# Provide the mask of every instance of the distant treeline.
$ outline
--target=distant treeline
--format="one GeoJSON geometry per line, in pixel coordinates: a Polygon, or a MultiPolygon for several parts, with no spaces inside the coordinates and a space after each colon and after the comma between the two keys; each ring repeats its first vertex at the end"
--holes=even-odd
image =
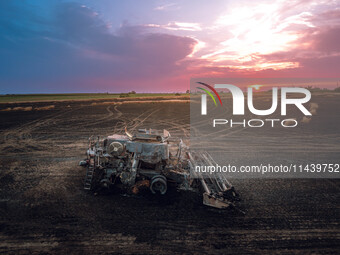
{"type": "Polygon", "coordinates": [[[53,94],[12,94],[0,95],[0,103],[19,102],[28,102],[32,101],[36,102],[41,101],[49,101],[72,100],[81,100],[104,99],[109,99],[129,97],[158,97],[179,96],[183,94],[179,93],[137,93],[134,91],[126,93],[69,93],[61,94],[63,93],[53,94]]]}

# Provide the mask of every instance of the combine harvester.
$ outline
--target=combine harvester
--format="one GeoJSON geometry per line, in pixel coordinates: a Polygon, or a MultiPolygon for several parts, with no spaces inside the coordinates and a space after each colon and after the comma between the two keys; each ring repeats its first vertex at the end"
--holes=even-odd
{"type": "Polygon", "coordinates": [[[191,152],[181,139],[173,139],[168,131],[164,130],[162,132],[150,129],[139,129],[135,135],[130,133],[125,129],[125,135],[116,135],[109,136],[103,139],[90,137],[89,142],[89,147],[87,151],[87,158],[78,164],[87,168],[84,186],[84,190],[96,190],[99,188],[109,188],[113,186],[118,186],[136,194],[141,188],[147,188],[154,194],[159,194],[164,195],[167,191],[169,186],[173,186],[177,189],[190,190],[203,193],[203,204],[209,206],[221,209],[230,207],[234,207],[239,198],[233,187],[222,173],[203,173],[195,171],[195,166],[210,166],[216,164],[210,155],[206,152],[191,152]]]}

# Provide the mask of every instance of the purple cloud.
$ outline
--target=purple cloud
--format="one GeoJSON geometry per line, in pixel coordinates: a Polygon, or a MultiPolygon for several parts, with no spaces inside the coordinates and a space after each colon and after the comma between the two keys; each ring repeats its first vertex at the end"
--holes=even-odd
{"type": "MultiPolygon", "coordinates": [[[[106,90],[113,91],[126,90],[120,86],[119,81],[126,80],[135,85],[134,89],[138,88],[139,79],[156,80],[154,79],[170,77],[175,73],[186,68],[181,61],[192,52],[196,42],[193,38],[159,33],[150,33],[144,26],[131,26],[124,24],[115,34],[111,33],[103,20],[93,10],[74,3],[64,3],[58,5],[53,19],[46,21],[49,25],[47,30],[37,32],[31,27],[21,27],[13,25],[17,31],[21,29],[22,33],[17,32],[12,38],[2,36],[0,43],[2,47],[1,53],[2,60],[0,73],[2,77],[1,83],[16,86],[24,91],[28,87],[33,91],[45,91],[44,84],[49,84],[56,91],[78,91],[83,89],[97,91],[99,87],[106,90]],[[25,85],[16,85],[21,81],[25,80],[25,85]]],[[[156,84],[149,84],[149,91],[160,87],[156,84]]]]}

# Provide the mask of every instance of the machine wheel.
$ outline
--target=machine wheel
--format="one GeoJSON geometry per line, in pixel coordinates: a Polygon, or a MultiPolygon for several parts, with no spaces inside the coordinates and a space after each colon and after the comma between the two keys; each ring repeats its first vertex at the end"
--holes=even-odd
{"type": "Polygon", "coordinates": [[[167,189],[167,181],[165,176],[161,175],[156,175],[151,179],[150,188],[151,192],[154,194],[158,193],[164,195],[166,193],[167,189]]]}

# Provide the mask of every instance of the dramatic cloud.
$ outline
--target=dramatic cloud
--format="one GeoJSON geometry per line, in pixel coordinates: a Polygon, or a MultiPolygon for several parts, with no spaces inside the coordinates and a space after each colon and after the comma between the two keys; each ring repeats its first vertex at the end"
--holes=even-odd
{"type": "Polygon", "coordinates": [[[199,23],[195,23],[177,22],[171,22],[166,25],[151,24],[147,24],[146,27],[153,27],[166,29],[171,30],[180,31],[178,30],[187,31],[201,31],[202,29],[199,23]]]}
{"type": "Polygon", "coordinates": [[[340,5],[338,1],[298,0],[289,2],[281,0],[268,1],[264,0],[256,1],[243,0],[234,2],[216,1],[213,5],[197,1],[174,2],[157,5],[153,2],[142,3],[128,1],[103,3],[82,0],[78,3],[52,0],[48,1],[33,0],[21,1],[0,1],[0,93],[55,92],[116,92],[134,90],[141,92],[155,91],[186,91],[192,77],[338,77],[340,72],[340,5]]]}
{"type": "Polygon", "coordinates": [[[255,70],[260,75],[267,70],[276,75],[291,73],[292,77],[298,73],[303,76],[327,76],[331,73],[333,77],[339,72],[339,65],[334,65],[340,52],[339,41],[339,10],[334,10],[339,4],[335,2],[319,5],[314,1],[297,1],[290,3],[283,1],[257,1],[246,5],[242,2],[217,18],[214,25],[209,29],[219,31],[227,31],[225,39],[221,38],[210,47],[210,52],[201,56],[212,67],[227,67],[237,73],[244,72],[253,75],[255,70]],[[323,63],[321,69],[315,66],[323,63]],[[324,20],[329,16],[328,23],[324,20]]]}
{"type": "MultiPolygon", "coordinates": [[[[64,3],[56,6],[54,18],[45,22],[49,24],[48,30],[38,32],[34,31],[35,24],[26,28],[23,20],[19,20],[19,24],[12,20],[2,20],[2,27],[9,28],[1,37],[1,67],[0,72],[2,84],[17,84],[21,81],[19,88],[25,90],[26,85],[32,88],[40,88],[42,84],[52,84],[58,89],[70,89],[70,85],[74,86],[75,91],[81,86],[88,89],[95,88],[98,82],[102,89],[109,89],[115,86],[117,91],[121,90],[121,80],[135,82],[137,88],[139,79],[156,79],[173,75],[177,71],[186,69],[180,61],[192,53],[197,42],[192,38],[161,33],[149,33],[144,27],[123,25],[115,34],[111,33],[105,23],[99,18],[97,13],[86,7],[73,3],[64,3]],[[17,31],[11,34],[13,30],[17,31]]],[[[34,17],[31,13],[23,13],[24,18],[32,15],[31,21],[34,17]]]]}

